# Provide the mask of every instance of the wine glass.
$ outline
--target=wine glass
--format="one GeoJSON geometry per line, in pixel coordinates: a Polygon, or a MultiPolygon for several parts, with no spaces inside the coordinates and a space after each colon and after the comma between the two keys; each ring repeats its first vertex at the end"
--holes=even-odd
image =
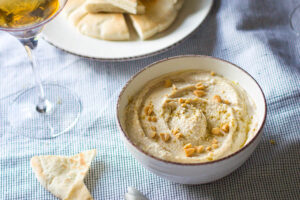
{"type": "Polygon", "coordinates": [[[299,5],[295,7],[292,11],[290,15],[290,25],[292,29],[297,35],[298,36],[300,36],[300,3],[299,5]]]}
{"type": "Polygon", "coordinates": [[[78,120],[82,110],[81,102],[77,95],[65,87],[55,84],[43,84],[36,70],[35,50],[38,44],[38,38],[39,34],[42,30],[44,25],[49,22],[61,12],[67,1],[67,0],[0,0],[0,30],[5,31],[16,37],[23,45],[28,55],[33,73],[36,86],[22,91],[13,101],[9,110],[8,119],[11,125],[17,133],[32,138],[43,139],[47,139],[55,137],[68,131],[75,125],[78,120]]]}

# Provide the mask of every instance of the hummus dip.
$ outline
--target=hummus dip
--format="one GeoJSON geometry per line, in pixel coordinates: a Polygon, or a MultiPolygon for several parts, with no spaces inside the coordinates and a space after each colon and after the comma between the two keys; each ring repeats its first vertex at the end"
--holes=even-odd
{"type": "Polygon", "coordinates": [[[185,71],[183,72],[171,73],[148,82],[135,96],[131,98],[128,104],[126,114],[126,132],[133,143],[142,150],[151,155],[164,160],[185,163],[195,163],[211,161],[219,159],[237,151],[253,138],[257,128],[254,103],[244,90],[238,84],[212,72],[200,71],[185,71]]]}

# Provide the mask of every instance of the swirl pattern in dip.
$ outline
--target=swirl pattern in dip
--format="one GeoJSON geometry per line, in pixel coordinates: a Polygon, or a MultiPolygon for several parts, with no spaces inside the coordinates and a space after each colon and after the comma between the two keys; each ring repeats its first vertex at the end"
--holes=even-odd
{"type": "Polygon", "coordinates": [[[235,152],[245,145],[254,135],[257,128],[254,103],[244,90],[238,84],[212,73],[201,71],[186,71],[166,75],[153,80],[148,83],[132,98],[127,107],[126,120],[126,132],[133,143],[146,152],[154,156],[165,160],[186,163],[190,163],[205,162],[219,159],[235,152]]]}

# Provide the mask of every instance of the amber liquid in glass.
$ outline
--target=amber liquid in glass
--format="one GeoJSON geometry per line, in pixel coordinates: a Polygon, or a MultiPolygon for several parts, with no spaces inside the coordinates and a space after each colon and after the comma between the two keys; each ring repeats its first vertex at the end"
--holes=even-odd
{"type": "Polygon", "coordinates": [[[30,25],[38,23],[43,21],[55,14],[59,7],[59,0],[0,0],[0,27],[9,28],[16,28],[30,25]]]}

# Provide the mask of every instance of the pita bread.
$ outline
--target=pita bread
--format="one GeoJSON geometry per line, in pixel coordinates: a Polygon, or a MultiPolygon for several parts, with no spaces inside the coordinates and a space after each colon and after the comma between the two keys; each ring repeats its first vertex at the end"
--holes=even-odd
{"type": "Polygon", "coordinates": [[[183,4],[184,0],[142,0],[141,2],[145,5],[146,9],[146,13],[142,15],[134,15],[130,14],[130,18],[132,21],[134,27],[141,39],[145,40],[151,37],[157,33],[161,32],[168,28],[174,21],[175,20],[178,13],[183,4]]]}
{"type": "Polygon", "coordinates": [[[103,12],[112,13],[125,13],[140,14],[144,14],[145,12],[145,6],[143,5],[138,1],[136,6],[135,4],[131,9],[129,9],[125,6],[122,6],[122,2],[114,0],[87,0],[85,4],[85,7],[88,12],[95,13],[103,12]]]}
{"type": "Polygon", "coordinates": [[[76,9],[72,12],[70,13],[68,18],[72,24],[76,27],[76,26],[81,20],[81,19],[87,15],[88,15],[88,13],[83,5],[82,5],[76,9]]]}
{"type": "Polygon", "coordinates": [[[68,0],[63,11],[64,16],[75,26],[84,16],[88,14],[88,13],[84,7],[83,5],[85,1],[86,0],[68,0]]]}
{"type": "Polygon", "coordinates": [[[72,13],[82,5],[85,1],[86,0],[68,0],[64,8],[63,7],[63,11],[62,13],[67,17],[69,17],[71,13],[72,13]]]}
{"type": "Polygon", "coordinates": [[[88,13],[88,14],[81,18],[81,19],[76,25],[77,29],[83,34],[92,37],[101,39],[114,41],[123,40],[129,40],[130,34],[124,17],[123,14],[114,14],[104,13],[92,14],[88,13]]]}
{"type": "Polygon", "coordinates": [[[101,39],[114,41],[129,40],[130,34],[126,23],[125,18],[122,14],[96,13],[90,13],[85,9],[85,5],[81,5],[81,6],[74,10],[70,13],[68,18],[71,23],[79,30],[79,32],[90,37],[98,38],[101,39]]]}
{"type": "Polygon", "coordinates": [[[90,193],[86,187],[83,181],[84,177],[85,177],[96,154],[96,149],[92,150],[86,151],[73,156],[57,156],[53,155],[39,156],[35,156],[31,159],[30,163],[36,177],[41,184],[48,190],[53,194],[60,199],[67,200],[91,200],[93,199],[90,193]]]}
{"type": "Polygon", "coordinates": [[[142,4],[140,0],[108,0],[111,4],[122,9],[127,11],[128,13],[137,14],[140,12],[145,11],[145,7],[143,3],[142,4]]]}

